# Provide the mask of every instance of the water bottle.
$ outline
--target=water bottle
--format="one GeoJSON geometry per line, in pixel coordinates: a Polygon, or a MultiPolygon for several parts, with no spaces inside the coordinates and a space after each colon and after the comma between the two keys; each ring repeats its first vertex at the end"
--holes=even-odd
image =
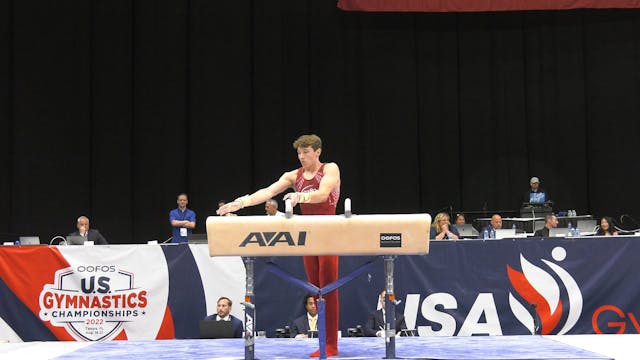
{"type": "Polygon", "coordinates": [[[572,224],[569,220],[568,225],[568,231],[567,236],[571,236],[573,235],[573,231],[572,224]]]}
{"type": "Polygon", "coordinates": [[[517,231],[515,222],[512,226],[512,228],[514,232],[514,235],[516,231],[517,231]]]}
{"type": "Polygon", "coordinates": [[[491,229],[489,236],[491,239],[495,239],[496,238],[495,231],[494,229],[491,229]]]}
{"type": "Polygon", "coordinates": [[[487,239],[489,238],[489,234],[487,229],[484,229],[483,234],[483,239],[487,239]]]}

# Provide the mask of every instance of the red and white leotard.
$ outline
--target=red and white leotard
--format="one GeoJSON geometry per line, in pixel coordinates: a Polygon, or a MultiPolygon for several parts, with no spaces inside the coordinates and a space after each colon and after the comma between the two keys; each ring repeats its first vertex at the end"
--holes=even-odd
{"type": "MultiPolygon", "coordinates": [[[[340,186],[339,184],[331,191],[326,202],[312,204],[308,203],[299,204],[303,215],[335,215],[336,209],[340,194],[340,186]]],[[[324,175],[324,168],[325,164],[323,163],[316,173],[316,174],[312,179],[308,180],[303,177],[304,171],[302,167],[298,169],[295,184],[295,190],[298,192],[312,192],[319,189],[320,182],[324,175]]]]}

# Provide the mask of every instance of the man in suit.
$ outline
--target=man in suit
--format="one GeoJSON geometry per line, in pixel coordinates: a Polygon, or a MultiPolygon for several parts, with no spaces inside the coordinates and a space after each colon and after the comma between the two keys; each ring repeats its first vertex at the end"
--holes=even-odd
{"type": "Polygon", "coordinates": [[[204,320],[221,321],[231,321],[235,339],[236,338],[243,338],[243,322],[234,316],[230,314],[232,307],[232,302],[229,298],[225,297],[220,297],[217,302],[217,313],[212,315],[207,316],[204,320]]]}
{"type": "Polygon", "coordinates": [[[318,320],[316,303],[314,298],[312,294],[307,294],[304,298],[304,306],[306,310],[305,314],[295,319],[291,327],[291,331],[290,336],[293,338],[309,338],[309,331],[317,331],[317,320],[318,320]]]}
{"type": "MultiPolygon", "coordinates": [[[[384,333],[385,323],[385,302],[386,292],[384,289],[379,296],[379,303],[380,309],[372,312],[369,315],[367,322],[364,327],[364,335],[371,337],[382,337],[386,334],[384,333]]],[[[396,317],[395,328],[396,332],[400,332],[402,330],[407,328],[404,317],[403,315],[396,312],[396,317]]]]}
{"type": "Polygon", "coordinates": [[[538,230],[534,233],[534,237],[549,237],[550,229],[553,228],[557,228],[558,225],[558,221],[556,216],[552,214],[548,215],[546,215],[545,220],[545,225],[542,229],[538,230]]]}
{"type": "Polygon", "coordinates": [[[90,229],[90,222],[87,216],[80,216],[77,220],[77,231],[73,232],[68,235],[73,236],[82,236],[86,238],[86,240],[91,241],[96,245],[107,245],[108,243],[102,234],[96,229],[90,229]]]}

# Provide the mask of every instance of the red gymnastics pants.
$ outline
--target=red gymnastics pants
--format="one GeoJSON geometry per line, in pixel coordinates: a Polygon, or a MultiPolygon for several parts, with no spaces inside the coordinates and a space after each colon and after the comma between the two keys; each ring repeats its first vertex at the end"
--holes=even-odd
{"type": "MultiPolygon", "coordinates": [[[[309,282],[318,287],[321,288],[337,280],[338,278],[338,256],[304,256],[304,262],[305,268],[309,282]]],[[[337,351],[337,337],[339,316],[338,289],[325,296],[323,295],[326,302],[325,310],[326,328],[326,337],[327,349],[331,349],[337,351]]]]}

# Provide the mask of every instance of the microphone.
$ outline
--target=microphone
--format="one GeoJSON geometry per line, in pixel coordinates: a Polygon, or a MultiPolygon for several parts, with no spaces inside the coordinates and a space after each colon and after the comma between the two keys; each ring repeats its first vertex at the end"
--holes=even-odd
{"type": "Polygon", "coordinates": [[[165,244],[171,241],[173,237],[172,235],[171,237],[170,237],[161,243],[164,244],[165,244]]]}
{"type": "Polygon", "coordinates": [[[65,237],[61,236],[57,235],[59,236],[54,236],[50,241],[49,245],[52,246],[55,239],[56,240],[60,240],[57,245],[63,245],[61,246],[67,245],[65,237]]]}
{"type": "Polygon", "coordinates": [[[249,302],[241,302],[239,303],[250,309],[255,309],[255,305],[249,302]]]}

